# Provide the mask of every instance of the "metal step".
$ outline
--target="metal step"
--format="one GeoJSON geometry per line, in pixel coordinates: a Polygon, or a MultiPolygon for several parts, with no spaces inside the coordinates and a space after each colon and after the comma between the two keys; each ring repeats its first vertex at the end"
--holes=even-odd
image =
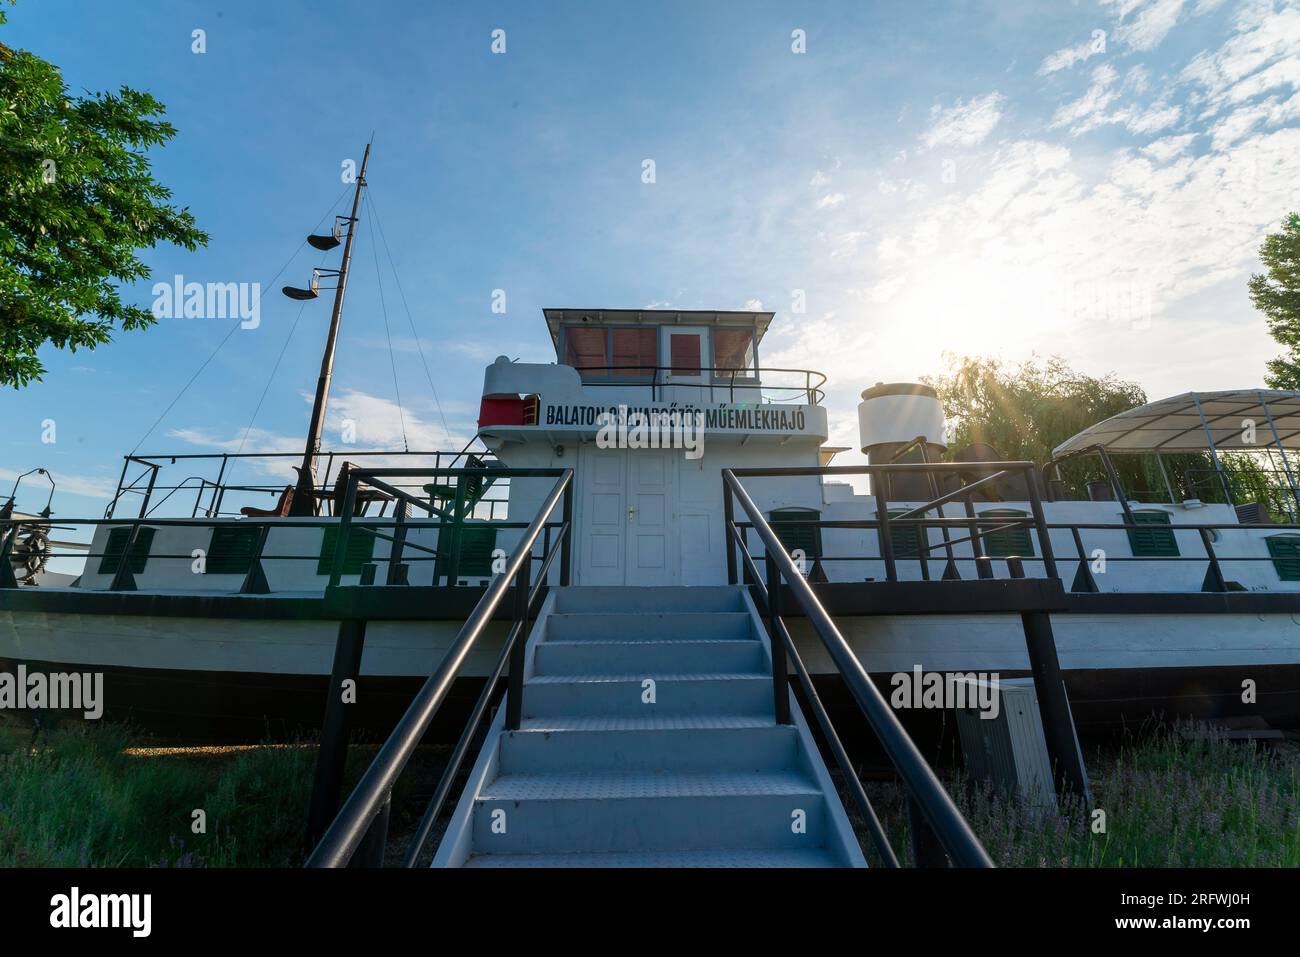
{"type": "Polygon", "coordinates": [[[649,851],[613,853],[482,854],[470,857],[463,866],[481,868],[504,867],[576,868],[809,868],[842,867],[844,863],[831,851],[824,848],[801,850],[777,849],[725,849],[711,848],[704,850],[649,851]]]}
{"type": "Polygon", "coordinates": [[[739,586],[671,586],[649,587],[625,586],[570,586],[556,589],[556,613],[580,612],[617,613],[652,613],[682,611],[705,612],[732,612],[745,610],[739,586]]]}
{"type": "Polygon", "coordinates": [[[546,641],[578,641],[723,640],[755,639],[751,617],[743,612],[663,612],[659,613],[553,613],[547,617],[546,641]]]}
{"type": "Polygon", "coordinates": [[[622,727],[598,727],[615,722],[602,718],[589,727],[568,725],[572,718],[555,721],[532,719],[523,723],[519,731],[505,731],[500,742],[500,772],[507,775],[517,773],[548,774],[585,771],[651,772],[656,771],[755,771],[798,768],[799,762],[797,735],[793,727],[774,725],[770,719],[749,719],[754,723],[744,727],[735,719],[724,721],[711,716],[692,726],[689,718],[672,728],[652,727],[659,719],[624,719],[622,727]]]}
{"type": "Polygon", "coordinates": [[[624,716],[734,714],[771,716],[774,712],[771,676],[762,673],[678,674],[641,674],[609,674],[587,675],[535,676],[526,682],[523,695],[523,716],[528,718],[563,714],[624,716]],[[650,704],[643,701],[646,679],[654,680],[655,702],[650,704]]]}
{"type": "Polygon", "coordinates": [[[489,783],[474,801],[473,840],[476,851],[491,854],[514,853],[641,851],[746,848],[814,849],[823,846],[824,799],[816,785],[802,772],[785,770],[760,772],[600,772],[556,774],[504,774],[489,783]],[[801,834],[792,826],[798,815],[804,823],[801,834]]]}
{"type": "Polygon", "coordinates": [[[622,673],[703,672],[721,673],[758,672],[764,670],[766,663],[762,644],[753,638],[738,640],[590,641],[541,641],[536,647],[534,665],[537,675],[570,675],[599,673],[601,668],[616,667],[622,673]]]}

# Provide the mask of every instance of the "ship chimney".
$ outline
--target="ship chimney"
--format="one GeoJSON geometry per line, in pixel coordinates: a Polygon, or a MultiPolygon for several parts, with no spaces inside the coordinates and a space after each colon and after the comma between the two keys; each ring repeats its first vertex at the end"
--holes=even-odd
{"type": "MultiPolygon", "coordinates": [[[[938,462],[946,447],[943,409],[934,388],[916,383],[878,383],[862,392],[858,409],[860,448],[873,465],[923,461],[938,462]],[[919,438],[925,440],[901,455],[901,451],[919,438]]],[[[930,477],[923,474],[890,476],[887,493],[890,500],[911,501],[928,501],[933,497],[930,477]]]]}

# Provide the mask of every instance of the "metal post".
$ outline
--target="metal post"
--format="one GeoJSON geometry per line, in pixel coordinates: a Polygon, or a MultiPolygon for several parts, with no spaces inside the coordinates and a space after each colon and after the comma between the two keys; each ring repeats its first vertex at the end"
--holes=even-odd
{"type": "Polygon", "coordinates": [[[877,514],[880,549],[885,568],[886,581],[893,582],[897,580],[897,572],[888,511],[888,494],[885,490],[886,483],[879,481],[879,472],[868,469],[877,514]],[[878,492],[877,486],[881,486],[878,492]]]}
{"type": "Polygon", "coordinates": [[[1227,504],[1235,505],[1230,487],[1218,456],[1212,433],[1197,396],[1193,394],[1192,399],[1207,438],[1208,446],[1216,471],[1225,492],[1227,504]]]}
{"type": "Polygon", "coordinates": [[[343,513],[339,520],[335,550],[332,562],[329,587],[336,587],[340,584],[342,575],[346,562],[347,544],[350,533],[357,492],[358,478],[355,474],[350,474],[344,496],[343,513]]]}
{"type": "Polygon", "coordinates": [[[781,623],[781,597],[782,581],[775,560],[768,554],[765,558],[766,565],[768,622],[772,667],[775,719],[777,724],[788,725],[792,723],[789,704],[788,669],[786,650],[779,630],[781,623]]]}
{"type": "Polygon", "coordinates": [[[1030,505],[1037,531],[1045,574],[1049,578],[1059,578],[1049,532],[1035,474],[1030,470],[1025,473],[1030,505]]]}
{"type": "Polygon", "coordinates": [[[1099,447],[1098,452],[1115,495],[1125,517],[1125,522],[1128,526],[1136,524],[1133,514],[1128,502],[1128,495],[1120,480],[1116,469],[1106,449],[1099,447]]]}
{"type": "Polygon", "coordinates": [[[1099,592],[1098,586],[1092,575],[1089,559],[1085,551],[1078,526],[1072,526],[1071,530],[1079,560],[1079,566],[1070,590],[1074,592],[1095,593],[1099,592]]]}
{"type": "Polygon", "coordinates": [[[1176,504],[1177,500],[1161,455],[1158,451],[1155,456],[1162,478],[1168,492],[1170,504],[1176,504]]]}
{"type": "Polygon", "coordinates": [[[977,521],[972,496],[968,494],[963,500],[964,509],[969,520],[968,525],[971,546],[978,578],[983,579],[992,579],[994,576],[991,563],[984,560],[980,527],[977,521]]]}
{"type": "Polygon", "coordinates": [[[314,847],[338,812],[343,776],[346,763],[352,704],[344,701],[344,684],[351,680],[354,702],[366,631],[366,621],[345,619],[339,625],[308,816],[307,847],[314,847]]]}
{"type": "Polygon", "coordinates": [[[386,581],[387,585],[408,585],[407,565],[402,564],[403,549],[406,532],[407,499],[399,497],[395,509],[395,517],[396,523],[390,548],[389,560],[386,581]]]}
{"type": "MultiPolygon", "coordinates": [[[[1268,404],[1264,398],[1262,392],[1257,392],[1269,423],[1276,445],[1281,453],[1284,470],[1295,502],[1300,502],[1300,490],[1298,490],[1285,448],[1282,443],[1268,404]]],[[[1294,513],[1295,509],[1288,510],[1294,513]]]]}
{"type": "Polygon", "coordinates": [[[1042,717],[1047,748],[1052,764],[1058,793],[1078,795],[1089,807],[1091,803],[1087,775],[1079,750],[1067,692],[1061,672],[1049,614],[1045,612],[1024,612],[1021,616],[1037,697],[1042,717]]]}
{"type": "Polygon", "coordinates": [[[464,518],[463,514],[465,498],[465,476],[456,476],[456,493],[453,505],[450,550],[450,555],[448,561],[448,586],[456,586],[459,575],[460,553],[463,539],[462,532],[464,518]]]}
{"type": "Polygon", "coordinates": [[[560,558],[560,587],[567,587],[571,584],[572,570],[572,542],[574,537],[573,526],[573,486],[571,482],[565,489],[562,505],[563,537],[560,544],[561,551],[560,558]]]}
{"type": "Polygon", "coordinates": [[[523,673],[525,668],[528,627],[529,599],[532,555],[530,550],[524,557],[514,580],[515,595],[514,624],[512,630],[518,629],[511,652],[508,679],[505,726],[506,730],[515,731],[519,730],[522,718],[523,673]]]}
{"type": "Polygon", "coordinates": [[[335,288],[336,293],[316,390],[304,454],[289,514],[299,518],[314,515],[313,500],[315,461],[320,449],[337,340],[341,319],[353,243],[358,225],[358,213],[363,188],[366,183],[366,173],[370,148],[367,143],[355,188],[350,220],[335,288]]]}
{"type": "Polygon", "coordinates": [[[140,525],[137,521],[132,525],[110,587],[111,591],[137,590],[130,564],[140,525]]]}
{"type": "Polygon", "coordinates": [[[1202,592],[1224,592],[1228,590],[1217,556],[1212,544],[1209,530],[1205,528],[1199,528],[1202,543],[1209,560],[1206,574],[1202,586],[1202,592]]]}
{"type": "Polygon", "coordinates": [[[733,535],[734,521],[734,507],[733,498],[729,487],[724,478],[723,483],[724,525],[724,547],[726,556],[727,576],[728,585],[738,585],[736,545],[733,535]]]}
{"type": "Polygon", "coordinates": [[[142,498],[139,515],[142,518],[147,516],[147,508],[161,467],[152,463],[151,468],[149,481],[145,492],[142,498]]]}

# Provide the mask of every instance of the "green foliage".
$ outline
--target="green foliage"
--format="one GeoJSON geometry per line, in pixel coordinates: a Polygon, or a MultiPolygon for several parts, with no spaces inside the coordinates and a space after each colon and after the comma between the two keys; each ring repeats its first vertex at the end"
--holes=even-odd
{"type": "Polygon", "coordinates": [[[1260,257],[1268,273],[1251,275],[1248,286],[1252,304],[1265,315],[1270,335],[1287,350],[1285,354],[1268,362],[1265,381],[1271,388],[1291,390],[1300,389],[1300,214],[1292,213],[1283,221],[1281,231],[1267,236],[1260,249],[1260,257]]]}
{"type": "Polygon", "coordinates": [[[93,348],[110,340],[116,327],[126,330],[148,327],[156,320],[148,310],[121,301],[116,284],[148,279],[149,271],[136,252],[164,241],[192,250],[208,241],[190,213],[167,203],[172,193],[153,178],[146,152],[174,137],[175,127],[161,119],[165,108],[149,94],[124,87],[117,92],[71,96],[57,67],[32,54],[0,44],[0,385],[18,388],[42,377],[44,368],[36,352],[48,342],[59,348],[93,348]]]}
{"type": "MultiPolygon", "coordinates": [[[[1031,360],[1011,368],[994,358],[947,356],[948,374],[923,380],[935,388],[949,420],[949,456],[975,442],[991,445],[1004,460],[1028,460],[1041,466],[1052,458],[1052,450],[1067,439],[1097,422],[1146,403],[1142,387],[1111,375],[1098,379],[1073,372],[1063,359],[1031,360]]],[[[1121,482],[1130,498],[1140,501],[1168,501],[1195,498],[1208,502],[1226,503],[1225,489],[1208,452],[1163,454],[1159,462],[1154,455],[1114,455],[1112,459],[1121,482]]],[[[1263,501],[1274,516],[1286,515],[1293,508],[1284,476],[1268,474],[1272,467],[1257,453],[1220,453],[1220,463],[1235,503],[1263,501]]],[[[1069,497],[1086,499],[1088,482],[1108,479],[1099,457],[1089,455],[1066,461],[1059,469],[1069,497]]]]}
{"type": "MultiPolygon", "coordinates": [[[[1147,402],[1144,391],[1135,383],[1124,381],[1112,375],[1096,378],[1073,372],[1063,358],[1032,359],[1013,368],[994,358],[946,356],[949,368],[948,374],[923,380],[936,389],[949,421],[949,455],[974,442],[992,446],[1004,460],[1025,460],[1043,464],[1051,458],[1053,448],[1094,423],[1147,402]]],[[[1062,470],[1069,490],[1082,497],[1091,466],[1082,463],[1062,470]]]]}

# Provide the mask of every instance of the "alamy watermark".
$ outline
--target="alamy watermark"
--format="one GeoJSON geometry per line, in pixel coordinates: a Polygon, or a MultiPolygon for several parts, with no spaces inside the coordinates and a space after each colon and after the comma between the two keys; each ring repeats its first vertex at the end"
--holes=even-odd
{"type": "Polygon", "coordinates": [[[699,459],[703,456],[704,434],[704,412],[698,411],[643,409],[630,410],[627,405],[619,405],[616,411],[604,411],[596,418],[599,428],[596,438],[597,447],[603,449],[683,449],[687,459],[699,459]]]}
{"type": "Polygon", "coordinates": [[[94,720],[103,715],[103,672],[72,673],[58,672],[47,674],[35,671],[29,672],[26,666],[19,664],[15,673],[0,672],[0,711],[17,710],[81,710],[85,719],[94,720]]]}
{"type": "Polygon", "coordinates": [[[260,324],[260,306],[261,292],[260,283],[233,282],[219,283],[186,282],[183,275],[176,274],[172,283],[158,282],[151,288],[154,299],[151,311],[156,319],[180,318],[238,318],[242,329],[256,329],[260,324]]]}
{"type": "Polygon", "coordinates": [[[915,709],[976,710],[982,719],[995,720],[1000,712],[999,673],[975,672],[962,673],[924,672],[918,663],[910,672],[899,672],[892,675],[890,703],[895,710],[915,709]]]}

